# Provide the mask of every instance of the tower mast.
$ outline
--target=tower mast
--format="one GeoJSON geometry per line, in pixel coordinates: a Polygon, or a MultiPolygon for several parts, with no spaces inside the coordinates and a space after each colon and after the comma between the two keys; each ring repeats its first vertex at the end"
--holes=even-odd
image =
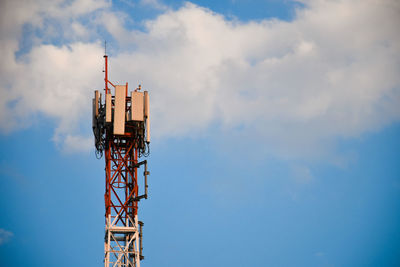
{"type": "Polygon", "coordinates": [[[142,252],[142,231],[143,223],[138,220],[138,204],[141,199],[147,199],[147,177],[150,173],[147,169],[147,160],[139,160],[149,155],[150,132],[149,121],[149,95],[147,91],[141,92],[141,86],[128,94],[128,82],[124,85],[115,85],[108,80],[108,56],[104,54],[105,64],[105,98],[103,103],[101,93],[96,89],[93,101],[93,130],[95,138],[96,156],[100,157],[105,156],[105,221],[104,266],[129,266],[140,267],[140,260],[144,259],[142,252]],[[143,170],[143,183],[139,182],[139,170],[143,170]],[[139,183],[143,188],[139,194],[139,183]]]}

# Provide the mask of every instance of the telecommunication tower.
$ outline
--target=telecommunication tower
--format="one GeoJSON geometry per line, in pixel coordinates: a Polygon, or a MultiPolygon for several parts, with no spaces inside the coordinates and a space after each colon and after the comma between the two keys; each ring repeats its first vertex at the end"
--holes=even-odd
{"type": "Polygon", "coordinates": [[[105,155],[105,221],[104,266],[129,266],[140,267],[140,260],[144,259],[142,252],[142,232],[143,222],[138,221],[138,204],[141,199],[147,199],[147,178],[149,174],[147,167],[147,160],[138,160],[149,155],[150,131],[149,102],[149,95],[147,91],[141,92],[141,84],[128,95],[128,82],[124,85],[115,85],[108,80],[108,57],[105,52],[105,77],[104,100],[102,94],[96,89],[93,100],[93,120],[92,124],[95,140],[96,156],[100,158],[105,155]],[[143,184],[142,194],[139,193],[139,169],[143,170],[143,184]]]}

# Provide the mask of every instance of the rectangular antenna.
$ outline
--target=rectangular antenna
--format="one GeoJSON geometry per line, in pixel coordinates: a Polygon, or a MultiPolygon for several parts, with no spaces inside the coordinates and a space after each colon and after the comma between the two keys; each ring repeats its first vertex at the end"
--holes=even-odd
{"type": "Polygon", "coordinates": [[[114,131],[113,131],[115,135],[124,135],[125,133],[125,112],[126,106],[125,108],[126,100],[126,94],[125,90],[126,86],[124,85],[116,85],[115,88],[115,99],[114,120],[114,131]]]}

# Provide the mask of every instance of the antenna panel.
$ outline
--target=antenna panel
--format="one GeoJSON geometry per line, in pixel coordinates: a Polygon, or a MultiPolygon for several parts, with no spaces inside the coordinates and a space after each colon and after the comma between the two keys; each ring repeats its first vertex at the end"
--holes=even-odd
{"type": "Polygon", "coordinates": [[[96,124],[96,105],[95,98],[93,98],[92,101],[92,128],[94,128],[96,124]]]}
{"type": "Polygon", "coordinates": [[[95,90],[95,113],[96,119],[99,113],[98,107],[99,103],[99,98],[100,98],[99,94],[100,95],[98,90],[95,90]]]}
{"type": "Polygon", "coordinates": [[[132,91],[131,94],[131,120],[138,121],[144,121],[144,96],[143,92],[136,92],[132,91]]]}
{"type": "Polygon", "coordinates": [[[106,122],[108,123],[112,121],[112,101],[111,101],[112,99],[111,94],[107,93],[105,97],[106,113],[106,122]]]}
{"type": "Polygon", "coordinates": [[[125,131],[125,113],[126,93],[126,86],[124,85],[116,85],[115,88],[115,98],[114,119],[114,128],[113,133],[116,135],[124,135],[125,131]]]}

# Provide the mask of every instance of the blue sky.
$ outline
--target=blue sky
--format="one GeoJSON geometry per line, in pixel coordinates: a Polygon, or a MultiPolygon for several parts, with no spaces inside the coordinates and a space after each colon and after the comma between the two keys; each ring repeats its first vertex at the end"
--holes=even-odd
{"type": "Polygon", "coordinates": [[[398,266],[400,262],[400,108],[400,39],[398,32],[400,5],[395,1],[206,1],[121,1],[1,1],[0,37],[3,60],[0,67],[0,266],[100,266],[103,258],[104,218],[104,159],[97,160],[94,154],[90,108],[93,90],[102,88],[103,41],[107,39],[110,62],[110,79],[118,83],[129,82],[130,88],[140,83],[151,93],[152,137],[150,158],[149,199],[140,203],[139,217],[144,223],[144,266],[398,266]]]}

